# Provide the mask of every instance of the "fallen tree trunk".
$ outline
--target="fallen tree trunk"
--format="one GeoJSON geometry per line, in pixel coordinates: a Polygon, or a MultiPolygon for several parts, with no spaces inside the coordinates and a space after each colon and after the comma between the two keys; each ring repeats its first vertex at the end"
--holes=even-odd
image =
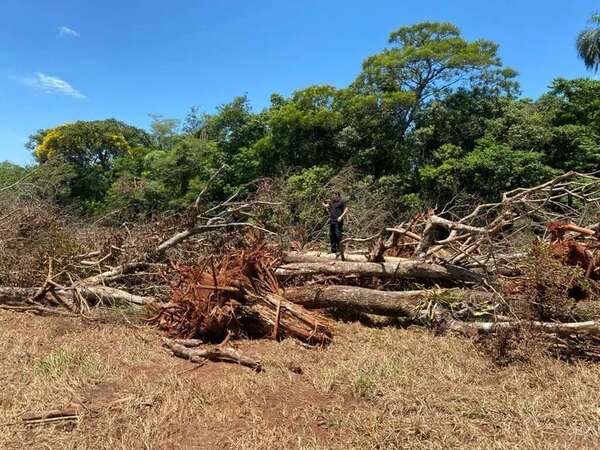
{"type": "Polygon", "coordinates": [[[78,288],[81,295],[88,301],[105,302],[114,305],[125,305],[123,304],[142,306],[156,302],[155,297],[145,296],[140,296],[126,292],[127,291],[105,286],[86,286],[78,288]]]}
{"type": "Polygon", "coordinates": [[[326,275],[337,275],[341,276],[348,275],[370,276],[386,278],[407,279],[452,280],[456,281],[479,282],[483,280],[483,275],[458,266],[450,265],[443,266],[438,264],[412,260],[404,260],[397,263],[378,263],[335,261],[324,263],[292,263],[283,265],[277,268],[275,272],[278,277],[326,275]]]}
{"type": "Polygon", "coordinates": [[[261,296],[254,296],[254,302],[251,307],[259,316],[262,322],[266,323],[271,329],[272,337],[276,339],[288,337],[292,337],[312,345],[325,345],[330,343],[333,335],[332,330],[332,325],[325,317],[318,313],[309,311],[304,307],[288,300],[280,295],[276,294],[266,294],[261,296]]]}
{"type": "Polygon", "coordinates": [[[420,305],[425,301],[445,297],[457,302],[483,303],[494,299],[494,295],[485,291],[475,290],[448,289],[434,290],[394,291],[382,291],[352,286],[333,285],[331,286],[309,286],[286,289],[283,294],[286,299],[309,309],[328,308],[335,307],[365,313],[388,316],[399,316],[412,317],[420,311],[420,305]]]}
{"type": "MultiPolygon", "coordinates": [[[[286,263],[326,263],[332,261],[340,261],[339,257],[332,253],[311,251],[307,252],[293,252],[285,252],[283,256],[283,261],[286,263]]],[[[367,255],[355,253],[351,253],[349,254],[344,254],[342,261],[353,262],[369,262],[367,255]]],[[[396,263],[407,260],[407,258],[391,257],[385,256],[384,262],[396,263]]]]}
{"type": "Polygon", "coordinates": [[[82,414],[83,408],[79,407],[80,408],[73,408],[57,410],[50,410],[46,411],[29,413],[23,414],[22,418],[23,422],[34,423],[43,423],[51,421],[66,420],[75,420],[82,414]]]}
{"type": "Polygon", "coordinates": [[[453,320],[448,320],[447,325],[449,330],[461,333],[467,335],[472,335],[475,333],[492,333],[502,330],[508,330],[529,329],[553,334],[568,335],[600,336],[600,323],[596,321],[561,323],[550,322],[528,321],[524,320],[520,321],[488,322],[465,322],[453,320]]]}
{"type": "Polygon", "coordinates": [[[34,288],[5,287],[0,287],[0,304],[5,305],[14,306],[18,306],[23,305],[25,301],[35,295],[38,289],[34,288]]]}
{"type": "MultiPolygon", "coordinates": [[[[105,302],[114,305],[121,305],[125,304],[141,306],[150,304],[155,302],[156,298],[134,295],[122,290],[105,286],[78,286],[71,288],[55,288],[51,290],[53,295],[58,297],[69,306],[75,304],[75,296],[78,294],[88,302],[105,302]]],[[[39,288],[0,287],[0,304],[10,306],[17,306],[32,305],[31,299],[39,292],[39,288]]]]}

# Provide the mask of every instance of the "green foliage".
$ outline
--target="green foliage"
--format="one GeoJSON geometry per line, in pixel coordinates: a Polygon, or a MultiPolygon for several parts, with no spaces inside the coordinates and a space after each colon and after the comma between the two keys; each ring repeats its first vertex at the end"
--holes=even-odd
{"type": "Polygon", "coordinates": [[[475,81],[485,72],[501,65],[500,61],[496,54],[498,46],[491,41],[479,40],[469,42],[464,39],[457,27],[448,23],[423,22],[412,26],[402,27],[390,35],[389,43],[393,46],[376,55],[370,57],[363,64],[363,69],[353,86],[360,93],[375,95],[380,108],[385,111],[392,124],[400,129],[398,131],[401,136],[408,130],[421,106],[428,101],[449,94],[452,89],[475,81]]]}
{"type": "Polygon", "coordinates": [[[69,187],[70,195],[83,201],[102,202],[107,191],[113,179],[113,164],[115,159],[128,154],[132,147],[139,146],[147,146],[151,144],[151,138],[146,132],[113,119],[108,120],[70,123],[53,128],[39,131],[30,137],[28,147],[34,151],[34,155],[40,164],[50,161],[60,161],[70,167],[77,174],[69,180],[69,187]]]}
{"type": "Polygon", "coordinates": [[[306,89],[295,92],[288,101],[276,103],[276,106],[265,113],[266,126],[269,132],[261,139],[256,142],[255,149],[260,160],[263,174],[272,175],[290,169],[303,169],[319,164],[335,164],[347,157],[336,142],[336,136],[343,126],[343,117],[341,113],[335,110],[337,91],[332,86],[312,86],[306,89]]]}
{"type": "Polygon", "coordinates": [[[316,166],[305,170],[296,175],[290,176],[286,181],[283,191],[283,196],[286,200],[286,210],[290,216],[289,221],[296,224],[301,224],[311,231],[316,230],[322,226],[326,218],[321,203],[327,200],[331,197],[331,192],[328,193],[327,184],[335,173],[333,169],[323,166],[316,166]]]}
{"type": "Polygon", "coordinates": [[[154,145],[159,148],[164,149],[168,148],[172,143],[176,137],[179,121],[175,119],[165,118],[161,115],[152,113],[154,114],[149,114],[152,120],[150,126],[154,140],[155,140],[154,145]]]}
{"type": "MultiPolygon", "coordinates": [[[[456,26],[448,23],[425,22],[397,29],[390,35],[388,48],[367,58],[354,82],[342,89],[327,85],[312,85],[286,96],[272,94],[270,106],[259,112],[252,112],[247,96],[238,96],[209,115],[193,107],[182,122],[153,114],[149,133],[113,119],[65,124],[31,135],[29,146],[40,165],[31,173],[31,181],[62,203],[73,202],[92,215],[115,207],[127,214],[144,214],[157,210],[182,210],[202,191],[204,202],[217,202],[238,191],[250,193],[257,186],[253,181],[266,176],[281,179],[279,193],[289,211],[281,224],[303,227],[305,237],[316,234],[324,222],[320,205],[334,186],[344,191],[352,204],[365,212],[353,212],[356,229],[371,230],[374,223],[393,219],[375,215],[369,208],[393,210],[395,219],[428,206],[440,205],[458,196],[496,199],[502,191],[543,181],[561,170],[595,171],[600,166],[600,81],[591,79],[555,80],[548,92],[536,101],[517,98],[516,71],[503,66],[497,54],[498,46],[489,40],[466,40],[456,26]]],[[[6,164],[0,166],[0,186],[29,171],[6,164]]]]}
{"type": "Polygon", "coordinates": [[[486,200],[497,200],[502,192],[510,190],[520,186],[527,186],[534,185],[556,174],[555,170],[543,163],[544,158],[543,154],[537,152],[514,150],[507,145],[482,139],[472,152],[465,153],[458,147],[450,145],[441,146],[437,154],[439,165],[426,165],[420,171],[421,178],[429,191],[432,198],[447,201],[461,191],[476,194],[486,200]]]}
{"type": "Polygon", "coordinates": [[[0,162],[0,189],[12,185],[25,177],[29,173],[30,169],[25,168],[7,161],[3,161],[5,162],[0,162]]]}
{"type": "MultiPolygon", "coordinates": [[[[109,204],[114,207],[126,206],[137,212],[159,209],[181,209],[189,205],[206,186],[207,182],[220,165],[222,157],[215,143],[191,136],[186,136],[178,138],[169,150],[136,148],[129,156],[118,161],[116,165],[119,176],[112,185],[107,195],[109,204]]],[[[219,197],[219,180],[216,180],[212,191],[208,196],[219,197]]]]}

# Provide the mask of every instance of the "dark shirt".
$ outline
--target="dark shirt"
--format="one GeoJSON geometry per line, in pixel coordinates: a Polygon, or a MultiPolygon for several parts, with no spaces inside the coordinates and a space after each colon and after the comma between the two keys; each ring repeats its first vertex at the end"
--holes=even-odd
{"type": "Polygon", "coordinates": [[[329,218],[332,220],[337,220],[341,215],[346,208],[346,204],[345,204],[344,200],[340,199],[339,201],[330,201],[328,211],[329,209],[329,218]]]}

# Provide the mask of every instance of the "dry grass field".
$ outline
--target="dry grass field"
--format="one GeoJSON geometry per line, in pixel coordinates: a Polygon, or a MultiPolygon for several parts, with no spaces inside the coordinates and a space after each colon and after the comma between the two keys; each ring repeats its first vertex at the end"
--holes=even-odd
{"type": "Polygon", "coordinates": [[[369,328],[357,323],[338,323],[334,343],[326,349],[307,349],[297,342],[249,341],[235,344],[242,352],[261,359],[266,369],[261,374],[232,364],[210,363],[199,367],[170,355],[161,348],[161,335],[155,329],[131,325],[135,318],[125,319],[122,312],[114,311],[94,323],[70,318],[44,317],[0,311],[0,423],[0,448],[132,449],[225,448],[247,449],[458,448],[597,448],[600,437],[600,367],[592,364],[568,364],[541,355],[500,368],[470,340],[451,336],[438,336],[421,329],[369,328]],[[76,420],[25,426],[20,418],[23,413],[67,407],[74,404],[83,406],[86,412],[76,420]]]}

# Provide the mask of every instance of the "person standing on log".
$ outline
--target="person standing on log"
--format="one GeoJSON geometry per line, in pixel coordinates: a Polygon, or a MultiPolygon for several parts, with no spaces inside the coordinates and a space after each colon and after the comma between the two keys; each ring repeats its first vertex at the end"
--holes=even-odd
{"type": "Polygon", "coordinates": [[[343,233],[343,220],[348,211],[348,208],[345,202],[342,198],[340,192],[334,192],[330,201],[322,203],[323,207],[327,210],[329,217],[329,231],[331,248],[331,252],[336,254],[336,258],[340,256],[341,249],[340,245],[343,233]]]}

